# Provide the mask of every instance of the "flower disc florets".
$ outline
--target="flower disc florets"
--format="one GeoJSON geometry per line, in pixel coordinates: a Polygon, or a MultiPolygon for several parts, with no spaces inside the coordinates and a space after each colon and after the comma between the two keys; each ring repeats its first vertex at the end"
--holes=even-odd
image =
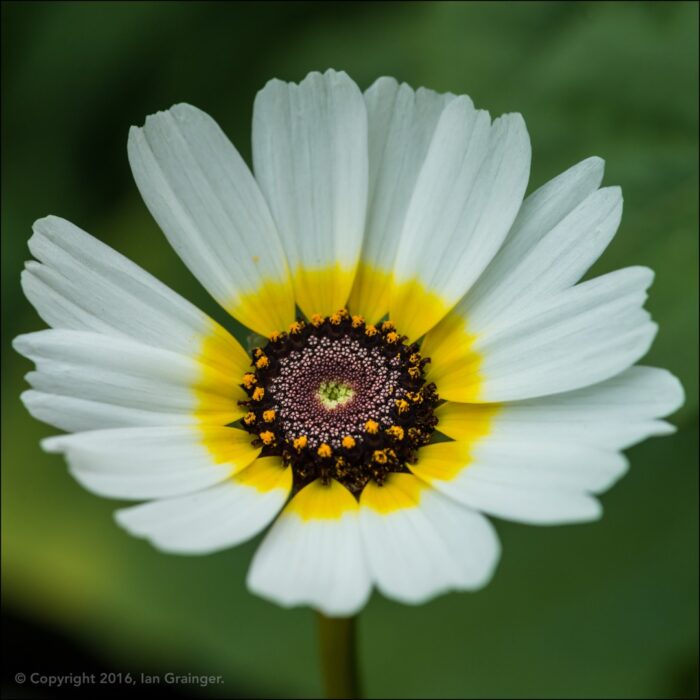
{"type": "Polygon", "coordinates": [[[288,332],[273,334],[265,346],[253,349],[251,370],[243,376],[241,385],[250,398],[242,403],[249,409],[242,421],[243,427],[255,436],[254,444],[261,446],[263,455],[278,455],[293,469],[294,485],[297,490],[316,478],[338,480],[357,496],[369,479],[382,483],[388,473],[407,471],[407,464],[414,462],[417,449],[429,441],[437,423],[434,411],[438,401],[435,384],[425,384],[424,367],[429,360],[421,357],[417,344],[406,345],[406,337],[399,334],[390,321],[376,326],[365,323],[363,318],[341,310],[328,317],[313,316],[310,322],[299,321],[291,325],[288,332]]]}

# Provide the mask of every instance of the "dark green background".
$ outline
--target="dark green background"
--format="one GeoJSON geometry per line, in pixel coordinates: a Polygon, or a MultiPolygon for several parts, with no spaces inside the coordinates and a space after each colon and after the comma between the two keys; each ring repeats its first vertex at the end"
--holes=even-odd
{"type": "Polygon", "coordinates": [[[697,400],[697,199],[698,5],[694,3],[256,3],[5,3],[2,9],[3,67],[2,163],[3,425],[3,575],[5,606],[59,629],[94,651],[110,669],[224,674],[227,684],[202,694],[319,695],[313,614],[307,609],[286,612],[245,592],[244,576],[256,542],[203,559],[162,555],[118,529],[110,517],[116,503],[89,495],[68,476],[61,457],[42,454],[37,441],[55,431],[31,419],[18,400],[30,363],[7,348],[14,334],[41,329],[42,323],[20,292],[18,281],[33,220],[50,213],[64,216],[120,250],[222,321],[227,321],[174,254],[148,214],[131,179],[126,154],[127,130],[152,112],[186,100],[212,113],[247,159],[250,154],[250,119],[254,94],[272,76],[299,81],[309,70],[344,69],[364,88],[384,74],[441,91],[466,92],[495,115],[508,110],[524,113],[533,145],[532,188],[590,154],[607,159],[605,183],[622,185],[626,207],[619,234],[593,273],[633,264],[651,265],[657,273],[648,307],[661,327],[646,363],[670,368],[686,386],[687,404],[672,419],[679,433],[630,449],[631,473],[603,498],[605,517],[595,524],[540,529],[497,521],[503,544],[503,560],[491,585],[477,594],[450,594],[421,607],[404,607],[375,595],[360,619],[361,657],[368,693],[371,697],[463,697],[468,696],[611,697],[691,696],[697,683],[698,549],[697,400]]]}

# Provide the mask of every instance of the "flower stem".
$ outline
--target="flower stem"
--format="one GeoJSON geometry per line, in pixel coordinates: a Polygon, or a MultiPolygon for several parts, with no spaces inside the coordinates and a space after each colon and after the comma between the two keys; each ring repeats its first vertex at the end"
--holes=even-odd
{"type": "Polygon", "coordinates": [[[357,662],[356,643],[356,617],[344,618],[329,618],[317,612],[320,655],[326,698],[331,699],[357,700],[360,696],[357,662]]]}

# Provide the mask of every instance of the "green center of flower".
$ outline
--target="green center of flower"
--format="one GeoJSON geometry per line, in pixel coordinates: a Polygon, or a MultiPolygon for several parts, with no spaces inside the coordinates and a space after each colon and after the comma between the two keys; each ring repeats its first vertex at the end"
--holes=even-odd
{"type": "Polygon", "coordinates": [[[316,395],[323,406],[327,409],[332,410],[346,403],[352,399],[355,393],[352,387],[345,382],[333,380],[321,382],[316,395]]]}

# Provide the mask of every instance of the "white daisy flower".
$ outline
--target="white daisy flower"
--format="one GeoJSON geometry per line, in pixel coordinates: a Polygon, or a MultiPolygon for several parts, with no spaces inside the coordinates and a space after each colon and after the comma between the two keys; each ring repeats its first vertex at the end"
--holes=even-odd
{"type": "Polygon", "coordinates": [[[597,497],[628,469],[621,450],[650,436],[674,431],[662,418],[682,405],[680,383],[665,370],[634,365],[647,351],[658,329],[643,307],[653,274],[648,268],[630,267],[583,282],[579,281],[613,238],[622,215],[620,188],[601,187],[603,160],[589,157],[524,198],[530,167],[530,144],[522,116],[510,113],[493,121],[466,96],[444,95],[381,78],[363,94],[346,73],[312,73],[298,85],[271,80],[256,97],[253,121],[253,174],[216,123],[202,111],[184,103],[149,117],[129,134],[128,153],[134,177],[149,210],[189,269],[225,310],[262,338],[250,354],[220,325],[124,257],[65,220],[52,216],[36,221],[22,283],[28,298],[51,329],[19,336],[14,347],[37,364],[22,399],[32,415],[70,434],[45,439],[44,449],[64,454],[77,481],[97,495],[146,502],[116,511],[117,523],[165,552],[203,554],[231,547],[271,526],[255,556],[247,579],[251,590],[284,606],[307,604],[331,616],[352,615],[364,605],[372,588],[405,603],[420,603],[448,590],[475,590],[489,582],[499,558],[499,540],[486,515],[527,523],[556,524],[594,520],[602,513],[597,497]]]}

